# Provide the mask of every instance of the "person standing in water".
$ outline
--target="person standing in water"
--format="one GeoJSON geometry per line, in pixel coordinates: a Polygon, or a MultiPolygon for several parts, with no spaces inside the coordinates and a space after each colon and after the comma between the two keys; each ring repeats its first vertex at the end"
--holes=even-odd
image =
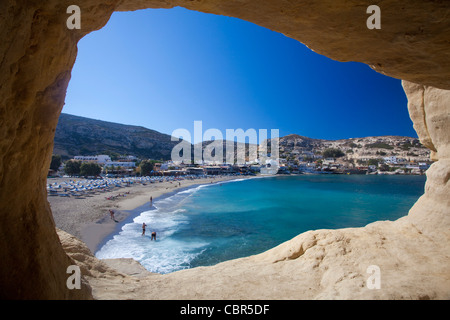
{"type": "Polygon", "coordinates": [[[151,240],[155,240],[156,242],[156,233],[154,230],[151,235],[151,240]]]}
{"type": "Polygon", "coordinates": [[[142,236],[146,235],[145,234],[146,226],[147,226],[144,222],[142,225],[142,236]]]}

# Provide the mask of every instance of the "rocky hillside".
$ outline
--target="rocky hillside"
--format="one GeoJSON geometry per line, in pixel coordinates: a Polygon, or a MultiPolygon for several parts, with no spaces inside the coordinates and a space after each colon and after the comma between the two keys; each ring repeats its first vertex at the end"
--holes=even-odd
{"type": "Polygon", "coordinates": [[[430,151],[421,144],[418,138],[395,136],[382,136],[344,139],[340,140],[331,140],[313,139],[301,136],[295,134],[291,134],[280,138],[280,157],[285,158],[292,156],[314,157],[314,155],[322,155],[326,149],[338,149],[342,151],[347,159],[361,160],[374,158],[395,157],[413,161],[427,161],[430,157],[430,151]]]}
{"type": "MultiPolygon", "coordinates": [[[[71,158],[77,155],[90,155],[103,154],[132,155],[143,158],[170,160],[173,147],[179,143],[171,141],[171,136],[143,127],[114,123],[86,118],[67,114],[61,114],[56,131],[55,137],[54,154],[59,154],[65,158],[71,158]]],[[[394,136],[390,136],[355,138],[336,140],[313,139],[295,134],[291,134],[280,138],[280,158],[314,158],[314,155],[321,155],[327,149],[333,148],[341,150],[347,159],[352,160],[378,158],[393,156],[416,161],[425,161],[429,159],[429,150],[423,146],[417,138],[394,136]]],[[[203,149],[212,142],[207,141],[202,144],[203,149]]],[[[248,146],[245,150],[246,158],[248,157],[248,146]]],[[[226,154],[225,143],[224,144],[224,159],[226,154]]],[[[235,156],[236,157],[237,144],[235,142],[235,156]]],[[[270,152],[270,140],[267,148],[270,152]]]]}
{"type": "Polygon", "coordinates": [[[65,158],[71,158],[78,155],[116,154],[121,155],[134,155],[141,158],[162,159],[166,160],[170,159],[172,149],[178,142],[172,142],[170,135],[165,134],[139,126],[126,125],[81,117],[62,113],[60,116],[55,135],[54,146],[54,154],[59,154],[65,158]]]}

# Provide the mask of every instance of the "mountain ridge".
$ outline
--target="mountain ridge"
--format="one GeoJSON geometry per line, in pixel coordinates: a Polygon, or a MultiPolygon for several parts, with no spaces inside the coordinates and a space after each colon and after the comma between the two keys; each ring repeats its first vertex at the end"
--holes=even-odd
{"type": "Polygon", "coordinates": [[[157,131],[140,126],[128,125],[122,124],[61,113],[55,133],[54,146],[54,154],[59,154],[67,159],[77,155],[116,154],[120,155],[131,154],[145,158],[162,159],[166,159],[170,158],[170,152],[175,145],[179,143],[178,141],[171,141],[171,136],[157,131]]]}
{"type": "MultiPolygon", "coordinates": [[[[172,141],[173,136],[140,126],[123,124],[101,120],[61,113],[55,133],[54,146],[54,154],[60,154],[64,159],[72,158],[77,155],[95,155],[99,154],[120,155],[131,155],[145,159],[170,160],[173,148],[178,144],[180,140],[172,141]]],[[[318,154],[329,148],[340,148],[349,158],[357,158],[364,157],[369,158],[393,155],[405,157],[419,157],[423,159],[429,156],[428,150],[422,146],[418,138],[392,135],[362,137],[332,140],[326,139],[311,138],[294,133],[279,137],[280,155],[288,157],[293,154],[318,154]]],[[[202,145],[203,150],[212,141],[204,141],[202,145]]],[[[191,152],[195,145],[191,144],[191,152]]]]}

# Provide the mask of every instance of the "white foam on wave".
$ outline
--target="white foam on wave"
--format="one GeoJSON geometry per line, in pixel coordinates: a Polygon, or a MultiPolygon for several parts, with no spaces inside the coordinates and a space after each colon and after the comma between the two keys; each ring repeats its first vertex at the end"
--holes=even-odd
{"type": "Polygon", "coordinates": [[[209,243],[197,240],[181,241],[174,238],[173,235],[187,224],[189,223],[189,217],[185,215],[186,209],[181,207],[182,203],[193,194],[203,188],[221,183],[238,182],[246,179],[237,179],[233,180],[201,185],[182,191],[163,199],[156,200],[153,205],[155,209],[143,212],[138,216],[134,218],[132,223],[125,224],[119,233],[106,243],[95,255],[101,259],[126,258],[132,258],[140,262],[148,271],[159,273],[167,273],[191,267],[190,262],[203,252],[209,243]],[[150,241],[152,231],[156,231],[157,235],[157,241],[150,241]],[[147,224],[145,236],[142,236],[142,223],[147,224]]]}
{"type": "Polygon", "coordinates": [[[198,185],[200,186],[189,188],[189,189],[178,192],[178,194],[182,195],[185,194],[192,194],[196,192],[205,187],[207,187],[210,185],[198,185]]]}
{"type": "Polygon", "coordinates": [[[155,202],[156,209],[142,212],[140,215],[134,218],[132,223],[125,224],[119,233],[106,243],[96,254],[97,258],[103,259],[124,258],[132,258],[140,262],[148,271],[159,273],[167,273],[191,267],[190,262],[201,253],[208,243],[199,241],[183,241],[177,240],[172,237],[179,230],[189,223],[189,217],[185,215],[186,209],[180,207],[180,202],[173,200],[181,200],[186,197],[180,197],[176,199],[175,195],[155,202]],[[152,231],[157,232],[157,241],[151,241],[151,235],[152,231]],[[142,225],[144,222],[147,226],[145,235],[142,237],[142,225]]]}
{"type": "Polygon", "coordinates": [[[106,243],[96,254],[97,258],[103,259],[122,258],[132,258],[140,262],[148,271],[159,273],[167,273],[191,267],[190,262],[202,252],[202,248],[206,247],[209,243],[197,241],[188,242],[175,240],[171,238],[183,222],[186,223],[183,219],[169,219],[171,218],[160,219],[156,218],[150,219],[145,236],[142,236],[142,224],[135,222],[124,225],[121,232],[106,243]],[[151,231],[157,230],[157,241],[151,241],[151,231]]]}
{"type": "Polygon", "coordinates": [[[147,249],[139,261],[148,271],[159,273],[167,273],[189,268],[192,260],[202,253],[207,243],[197,242],[192,242],[188,243],[183,241],[177,241],[169,238],[159,242],[150,241],[150,243],[146,244],[147,249]]]}

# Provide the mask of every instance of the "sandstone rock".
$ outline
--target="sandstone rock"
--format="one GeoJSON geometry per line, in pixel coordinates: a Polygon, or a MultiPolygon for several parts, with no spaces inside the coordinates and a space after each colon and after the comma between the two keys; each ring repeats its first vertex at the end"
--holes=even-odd
{"type": "Polygon", "coordinates": [[[422,143],[432,151],[431,158],[435,160],[446,158],[450,158],[449,140],[450,140],[449,130],[446,123],[449,123],[450,111],[450,91],[438,89],[404,81],[402,81],[403,87],[408,97],[408,109],[416,131],[422,143]]]}
{"type": "Polygon", "coordinates": [[[119,259],[103,259],[102,261],[112,268],[121,272],[128,275],[140,278],[146,277],[152,274],[147,270],[138,262],[133,259],[129,258],[121,258],[119,259]]]}

